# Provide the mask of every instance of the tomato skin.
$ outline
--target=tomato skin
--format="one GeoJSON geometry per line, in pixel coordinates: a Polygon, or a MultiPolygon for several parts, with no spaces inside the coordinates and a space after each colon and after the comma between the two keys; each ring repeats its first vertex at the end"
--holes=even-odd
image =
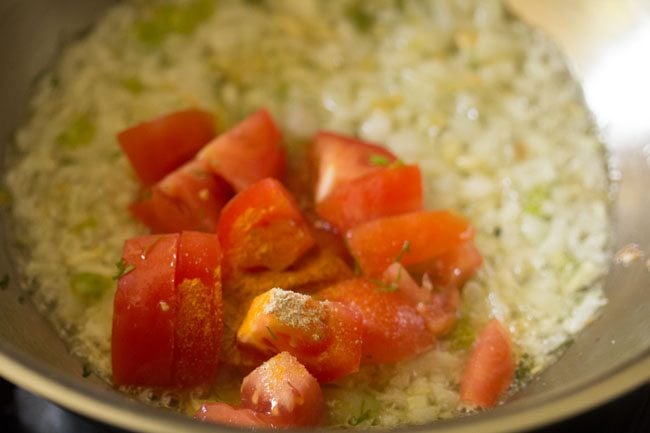
{"type": "Polygon", "coordinates": [[[325,403],[321,388],[317,381],[295,357],[286,352],[282,352],[267,361],[244,378],[241,388],[241,406],[268,416],[272,418],[275,425],[280,426],[314,426],[322,424],[325,418],[325,403]]]}
{"type": "Polygon", "coordinates": [[[362,364],[368,364],[389,363],[411,358],[431,348],[435,341],[427,329],[423,319],[417,312],[409,298],[399,291],[386,291],[375,282],[365,278],[357,278],[340,282],[317,293],[315,297],[336,302],[358,310],[361,315],[363,323],[362,364]]]}
{"type": "Polygon", "coordinates": [[[355,372],[359,370],[362,347],[362,318],[356,310],[335,302],[319,302],[304,294],[274,288],[255,298],[237,334],[238,342],[242,345],[254,348],[262,354],[269,355],[285,351],[296,357],[320,383],[328,382],[355,372]],[[309,318],[303,321],[292,321],[293,317],[309,318]]]}
{"type": "Polygon", "coordinates": [[[359,371],[362,356],[363,344],[363,318],[357,310],[337,302],[327,302],[327,312],[326,325],[329,333],[327,349],[319,354],[315,355],[307,355],[304,362],[305,366],[314,366],[309,369],[320,383],[326,383],[359,371]]]}
{"type": "Polygon", "coordinates": [[[283,270],[292,264],[314,245],[314,240],[309,227],[299,210],[293,198],[280,182],[271,178],[266,178],[254,184],[234,197],[223,209],[217,230],[218,236],[224,251],[224,273],[236,270],[253,270],[260,269],[283,270]]]}
{"type": "Polygon", "coordinates": [[[314,196],[316,204],[321,202],[341,185],[381,169],[381,165],[373,163],[373,157],[378,157],[383,161],[389,164],[397,159],[390,151],[379,145],[358,140],[354,138],[345,136],[330,132],[322,131],[317,134],[312,144],[311,153],[316,167],[317,177],[314,196]]]}
{"type": "Polygon", "coordinates": [[[169,173],[190,159],[207,143],[215,136],[215,120],[212,114],[202,110],[190,109],[168,114],[136,125],[123,131],[118,134],[118,140],[121,147],[127,156],[143,186],[148,187],[153,185],[169,173]]]}
{"type": "Polygon", "coordinates": [[[127,267],[133,269],[119,279],[115,296],[112,331],[112,356],[113,382],[116,386],[127,385],[152,386],[173,386],[172,368],[174,348],[174,326],[176,319],[175,285],[176,255],[180,234],[169,235],[151,235],[134,238],[126,241],[124,246],[123,259],[127,267]]]}
{"type": "Polygon", "coordinates": [[[492,319],[480,334],[475,343],[462,375],[460,393],[460,397],[463,402],[469,405],[485,408],[493,406],[497,403],[498,399],[507,389],[512,381],[515,369],[515,365],[509,333],[498,320],[492,319]]]}
{"type": "Polygon", "coordinates": [[[380,276],[388,266],[399,258],[400,263],[408,269],[412,265],[424,263],[442,255],[464,242],[473,238],[473,229],[467,220],[448,211],[433,211],[429,212],[417,212],[374,220],[357,226],[347,232],[346,237],[350,251],[365,275],[372,276],[380,276]]]}
{"type": "Polygon", "coordinates": [[[281,145],[282,135],[267,110],[261,109],[250,116],[208,144],[198,155],[198,159],[207,162],[213,171],[225,179],[238,191],[242,191],[262,179],[269,177],[281,179],[286,169],[286,155],[281,145]]]}
{"type": "Polygon", "coordinates": [[[275,427],[272,420],[268,416],[254,411],[250,409],[234,407],[228,404],[219,402],[204,403],[193,416],[196,419],[201,421],[240,427],[247,427],[254,430],[258,428],[271,428],[275,427]]]}
{"type": "Polygon", "coordinates": [[[218,367],[220,343],[223,328],[222,317],[223,313],[220,271],[221,251],[216,234],[192,232],[183,232],[180,236],[177,257],[176,280],[177,280],[176,293],[177,316],[175,323],[174,356],[172,369],[174,385],[184,388],[213,383],[218,367]]]}
{"type": "Polygon", "coordinates": [[[331,193],[316,206],[316,211],[320,217],[327,221],[336,229],[342,233],[359,224],[379,218],[422,210],[423,205],[422,182],[420,170],[417,165],[381,168],[366,175],[335,187],[331,193]]]}
{"type": "Polygon", "coordinates": [[[159,387],[187,388],[211,383],[217,372],[222,323],[221,285],[219,271],[221,256],[217,235],[194,232],[184,232],[179,234],[153,235],[138,237],[126,241],[123,254],[124,267],[129,271],[119,278],[114,301],[112,344],[113,381],[116,386],[127,385],[159,387]]]}
{"type": "Polygon", "coordinates": [[[222,208],[233,195],[233,190],[224,180],[210,171],[206,163],[198,160],[192,160],[168,175],[151,188],[149,196],[132,204],[129,209],[133,216],[141,221],[155,233],[168,233],[186,230],[197,230],[211,232],[215,232],[222,208]]]}

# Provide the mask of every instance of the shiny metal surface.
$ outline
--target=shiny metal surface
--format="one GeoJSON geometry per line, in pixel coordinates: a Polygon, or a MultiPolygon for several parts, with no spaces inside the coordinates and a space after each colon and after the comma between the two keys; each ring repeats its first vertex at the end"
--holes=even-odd
{"type": "MultiPolygon", "coordinates": [[[[576,75],[583,81],[586,96],[610,151],[614,175],[618,178],[613,211],[615,220],[615,250],[633,242],[650,256],[650,225],[646,224],[650,203],[650,111],[647,107],[650,100],[650,0],[511,0],[514,11],[552,36],[568,55],[576,75]]],[[[404,429],[409,431],[484,432],[502,432],[524,430],[567,417],[612,398],[650,379],[650,271],[643,259],[626,267],[613,265],[607,280],[606,290],[610,301],[603,313],[574,343],[560,361],[504,406],[481,415],[424,426],[404,429]]],[[[4,237],[10,228],[4,218],[0,244],[0,275],[10,274],[12,283],[0,292],[0,375],[61,405],[88,416],[132,430],[158,432],[231,430],[202,424],[129,400],[95,378],[83,378],[81,361],[71,356],[50,327],[21,296],[4,237]]],[[[33,79],[53,61],[60,46],[93,23],[112,0],[30,0],[3,0],[0,7],[0,96],[0,144],[6,148],[16,127],[28,114],[28,96],[33,79]]]]}

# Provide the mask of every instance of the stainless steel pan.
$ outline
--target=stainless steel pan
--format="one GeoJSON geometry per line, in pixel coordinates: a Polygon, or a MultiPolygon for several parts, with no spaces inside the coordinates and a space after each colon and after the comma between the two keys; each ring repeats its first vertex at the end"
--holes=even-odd
{"type": "MultiPolygon", "coordinates": [[[[514,10],[552,35],[566,52],[577,75],[583,82],[587,99],[597,119],[610,151],[615,176],[619,178],[614,206],[615,250],[634,242],[650,255],[650,226],[647,222],[650,207],[650,82],[650,0],[513,0],[514,10]]],[[[625,267],[614,264],[606,281],[606,290],[610,301],[600,318],[580,336],[561,359],[507,405],[481,415],[424,426],[403,428],[410,431],[481,432],[503,432],[527,429],[576,414],[650,380],[650,271],[643,258],[625,267]]],[[[181,416],[152,408],[130,400],[94,377],[82,378],[82,363],[70,354],[49,325],[22,297],[16,284],[0,291],[0,375],[69,409],[111,424],[134,430],[155,432],[214,431],[219,427],[198,424],[181,416]]],[[[92,24],[113,1],[109,0],[1,0],[0,10],[0,145],[5,149],[17,125],[26,118],[30,87],[35,78],[53,61],[61,45],[92,24]]],[[[0,275],[8,274],[16,281],[12,260],[6,247],[5,234],[11,229],[4,218],[0,240],[0,275]]]]}

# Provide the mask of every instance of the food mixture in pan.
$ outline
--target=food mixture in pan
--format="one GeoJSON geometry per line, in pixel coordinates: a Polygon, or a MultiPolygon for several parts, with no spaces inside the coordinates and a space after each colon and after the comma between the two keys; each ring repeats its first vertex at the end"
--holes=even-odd
{"type": "Polygon", "coordinates": [[[32,118],[19,130],[5,181],[10,197],[17,265],[36,305],[48,316],[89,371],[147,402],[180,410],[202,420],[256,426],[326,425],[351,427],[393,426],[445,419],[499,404],[556,359],[605,302],[600,280],[608,268],[608,183],[605,154],[577,86],[555,46],[514,17],[496,0],[359,1],[177,0],[124,2],[111,9],[89,34],[65,49],[57,65],[39,81],[32,102],[32,118]]]}

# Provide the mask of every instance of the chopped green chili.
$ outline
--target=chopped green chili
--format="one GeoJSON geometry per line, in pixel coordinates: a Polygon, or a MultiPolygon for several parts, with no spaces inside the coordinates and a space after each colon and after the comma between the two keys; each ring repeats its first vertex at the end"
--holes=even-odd
{"type": "Polygon", "coordinates": [[[122,259],[116,263],[117,271],[117,273],[113,276],[113,280],[117,280],[135,269],[135,265],[129,264],[123,259],[122,259]]]}

